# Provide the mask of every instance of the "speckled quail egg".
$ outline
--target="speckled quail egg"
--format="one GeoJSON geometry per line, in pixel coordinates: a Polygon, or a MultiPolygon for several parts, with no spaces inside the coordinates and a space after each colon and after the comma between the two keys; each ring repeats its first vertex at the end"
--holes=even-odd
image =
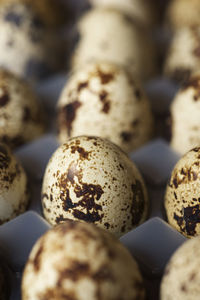
{"type": "Polygon", "coordinates": [[[162,281],[161,286],[160,300],[167,300],[171,299],[182,300],[198,300],[200,292],[200,271],[199,273],[200,265],[200,237],[196,237],[192,239],[185,242],[173,255],[166,267],[162,281]]]}
{"type": "Polygon", "coordinates": [[[0,144],[0,225],[14,218],[18,215],[22,213],[26,210],[28,204],[29,196],[27,186],[27,178],[24,170],[21,165],[10,151],[4,144],[0,144]]]}
{"type": "Polygon", "coordinates": [[[200,25],[200,21],[199,17],[200,13],[200,4],[199,0],[173,0],[169,2],[169,5],[166,14],[166,21],[168,22],[172,29],[177,29],[186,26],[198,26],[200,25]]]}
{"type": "Polygon", "coordinates": [[[27,79],[36,80],[39,78],[50,75],[50,73],[56,70],[59,56],[56,54],[58,50],[57,44],[55,41],[55,36],[45,25],[43,21],[28,4],[20,2],[12,3],[5,1],[0,6],[0,66],[11,71],[16,74],[27,79]]]}
{"type": "Polygon", "coordinates": [[[122,244],[109,233],[91,224],[78,222],[68,221],[57,226],[49,231],[39,239],[33,248],[30,255],[23,274],[22,285],[22,300],[38,300],[42,299],[57,300],[65,299],[84,300],[95,300],[99,299],[114,300],[120,299],[123,300],[143,300],[145,296],[144,288],[142,278],[136,262],[122,244]]]}
{"type": "Polygon", "coordinates": [[[147,218],[148,206],[147,192],[142,177],[134,164],[121,149],[109,141],[96,137],[82,136],[70,139],[68,142],[60,146],[54,154],[47,165],[43,181],[42,194],[42,202],[44,217],[53,225],[71,219],[94,223],[99,226],[108,230],[118,236],[123,234],[140,224],[147,218]]]}
{"type": "Polygon", "coordinates": [[[8,72],[0,69],[0,141],[8,144],[12,147],[16,147],[24,143],[32,140],[36,138],[41,135],[44,131],[43,111],[42,111],[39,103],[35,95],[27,83],[8,72]]]}
{"type": "Polygon", "coordinates": [[[118,0],[89,0],[90,3],[94,6],[101,7],[114,8],[118,9],[129,16],[137,20],[142,24],[146,26],[153,25],[156,21],[156,17],[155,8],[153,5],[153,1],[143,0],[122,0],[124,1],[118,0]]]}
{"type": "Polygon", "coordinates": [[[184,155],[178,162],[172,171],[171,178],[168,185],[166,190],[164,203],[168,221],[172,226],[187,237],[191,237],[200,234],[200,168],[200,147],[196,147],[191,150],[184,155]]]}
{"type": "Polygon", "coordinates": [[[78,69],[83,65],[89,62],[104,61],[112,62],[118,64],[127,68],[132,74],[141,79],[148,79],[155,74],[155,54],[152,40],[149,37],[144,30],[135,24],[130,18],[116,10],[112,9],[103,9],[97,8],[91,10],[82,17],[78,23],[77,29],[79,34],[79,40],[75,47],[71,61],[73,69],[78,69]]]}
{"type": "Polygon", "coordinates": [[[66,142],[70,137],[82,135],[95,135],[107,138],[120,146],[123,150],[128,152],[139,147],[152,138],[153,130],[153,119],[152,114],[148,100],[139,84],[122,68],[109,63],[92,63],[85,66],[81,69],[73,74],[66,84],[63,90],[58,103],[58,130],[59,128],[58,138],[61,143],[66,142]]]}
{"type": "Polygon", "coordinates": [[[175,32],[168,51],[164,66],[164,74],[168,77],[176,81],[180,82],[188,79],[189,76],[194,72],[198,71],[200,67],[200,27],[183,27],[175,32]]]}
{"type": "Polygon", "coordinates": [[[171,145],[173,149],[181,154],[185,153],[194,147],[200,145],[200,73],[197,73],[192,76],[184,83],[182,87],[176,95],[172,103],[170,108],[171,112],[172,126],[171,130],[172,136],[171,141],[171,145]]]}

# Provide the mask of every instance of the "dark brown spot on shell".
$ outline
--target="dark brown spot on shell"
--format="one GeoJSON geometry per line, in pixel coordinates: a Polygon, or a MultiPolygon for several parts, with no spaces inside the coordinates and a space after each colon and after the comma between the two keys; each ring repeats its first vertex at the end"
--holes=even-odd
{"type": "Polygon", "coordinates": [[[7,169],[10,163],[10,156],[6,148],[6,147],[3,146],[5,145],[0,144],[0,169],[7,169]]]}
{"type": "Polygon", "coordinates": [[[67,211],[71,210],[72,215],[76,218],[82,220],[89,222],[94,222],[99,221],[103,218],[102,210],[102,206],[97,203],[97,202],[101,197],[104,192],[103,191],[100,185],[89,184],[82,182],[82,176],[81,169],[77,172],[75,167],[72,172],[66,174],[62,174],[59,180],[60,193],[60,197],[62,201],[63,210],[67,211]],[[70,196],[69,190],[71,184],[75,193],[77,202],[73,202],[70,196]],[[79,183],[75,183],[74,179],[75,175],[77,178],[79,183]]]}
{"type": "Polygon", "coordinates": [[[109,113],[110,107],[110,101],[108,99],[108,93],[106,91],[102,91],[100,94],[100,100],[103,104],[102,112],[107,113],[105,114],[109,113]]]}
{"type": "Polygon", "coordinates": [[[140,90],[138,89],[137,88],[134,92],[135,96],[138,100],[140,100],[142,95],[140,90]]]}
{"type": "Polygon", "coordinates": [[[132,126],[135,127],[141,122],[137,119],[136,119],[132,122],[132,126]]]}
{"type": "Polygon", "coordinates": [[[199,99],[200,95],[200,78],[197,76],[193,76],[188,79],[188,80],[183,83],[182,87],[182,91],[183,91],[189,88],[193,88],[195,91],[194,100],[197,101],[199,99]]]}
{"type": "Polygon", "coordinates": [[[194,236],[197,234],[196,231],[196,226],[199,222],[200,224],[200,205],[198,204],[194,206],[190,206],[182,209],[182,214],[183,215],[179,216],[174,213],[174,218],[177,222],[178,226],[179,226],[181,231],[186,233],[186,234],[190,236],[194,236]]]}
{"type": "Polygon", "coordinates": [[[77,89],[79,93],[82,89],[84,89],[88,87],[88,82],[82,82],[80,83],[79,84],[77,89]]]}
{"type": "Polygon", "coordinates": [[[76,113],[78,109],[81,105],[82,104],[78,101],[71,102],[73,103],[68,104],[59,110],[58,115],[58,123],[60,128],[64,126],[65,127],[66,127],[68,135],[70,138],[72,128],[72,124],[75,119],[76,115],[76,113]]]}
{"type": "Polygon", "coordinates": [[[10,99],[9,95],[6,89],[7,88],[2,88],[1,86],[2,92],[2,93],[0,97],[0,108],[3,107],[8,104],[8,103],[10,99]]]}
{"type": "Polygon", "coordinates": [[[144,212],[145,206],[145,198],[142,184],[141,183],[139,180],[136,180],[135,184],[132,184],[131,186],[133,194],[133,198],[131,208],[132,221],[132,225],[135,226],[140,223],[141,220],[144,212]]]}
{"type": "Polygon", "coordinates": [[[74,154],[76,152],[78,152],[80,156],[80,159],[83,160],[87,159],[88,161],[89,157],[90,152],[91,153],[90,151],[86,151],[84,148],[77,145],[71,145],[71,153],[74,154]]]}
{"type": "Polygon", "coordinates": [[[169,77],[176,81],[176,82],[183,83],[187,80],[188,80],[191,74],[191,70],[186,68],[176,68],[170,75],[169,73],[169,77]]]}
{"type": "Polygon", "coordinates": [[[25,106],[24,109],[23,116],[23,120],[24,122],[28,122],[31,118],[31,112],[29,107],[25,106]]]}
{"type": "Polygon", "coordinates": [[[181,291],[183,292],[187,292],[187,289],[185,284],[182,284],[181,287],[181,291]]]}
{"type": "Polygon", "coordinates": [[[110,228],[110,224],[107,222],[103,224],[105,225],[103,226],[105,226],[107,230],[110,228]]]}
{"type": "Polygon", "coordinates": [[[178,171],[175,170],[170,183],[170,186],[175,188],[176,189],[182,184],[186,184],[190,182],[196,181],[198,179],[198,175],[193,169],[193,165],[190,167],[185,167],[178,171]]]}
{"type": "Polygon", "coordinates": [[[105,72],[103,71],[99,68],[98,67],[97,74],[98,75],[100,79],[102,84],[107,84],[114,79],[114,73],[105,72]]]}
{"type": "Polygon", "coordinates": [[[121,137],[123,141],[123,142],[127,143],[131,141],[132,137],[132,133],[126,131],[122,131],[124,132],[121,132],[121,137]]]}
{"type": "Polygon", "coordinates": [[[71,261],[69,266],[68,266],[62,270],[59,271],[59,278],[57,282],[57,286],[61,288],[63,280],[68,279],[69,279],[75,282],[79,280],[83,277],[85,277],[89,275],[90,269],[88,263],[79,262],[79,261],[74,260],[72,261],[71,261]]]}
{"type": "Polygon", "coordinates": [[[200,151],[200,147],[196,147],[191,150],[191,151],[195,152],[199,152],[200,151]]]}
{"type": "Polygon", "coordinates": [[[64,217],[62,216],[64,215],[59,215],[58,218],[57,216],[55,220],[56,224],[62,223],[68,221],[69,221],[69,219],[64,217]]]}
{"type": "Polygon", "coordinates": [[[103,265],[91,276],[93,280],[99,283],[107,281],[115,282],[115,279],[113,274],[110,269],[108,265],[105,264],[103,265]]]}

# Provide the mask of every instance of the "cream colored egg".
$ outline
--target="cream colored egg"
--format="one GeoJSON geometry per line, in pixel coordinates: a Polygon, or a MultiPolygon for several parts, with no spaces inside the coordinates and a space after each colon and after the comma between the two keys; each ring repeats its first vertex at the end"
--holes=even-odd
{"type": "Polygon", "coordinates": [[[187,237],[192,237],[200,234],[200,168],[200,147],[196,147],[191,150],[184,155],[178,162],[172,171],[171,178],[168,185],[166,190],[164,203],[168,221],[172,226],[187,237]]]}
{"type": "Polygon", "coordinates": [[[200,25],[200,21],[199,17],[200,13],[200,4],[199,0],[172,0],[169,4],[166,14],[166,20],[170,25],[172,29],[177,29],[186,26],[186,27],[191,26],[198,26],[200,25]]]}
{"type": "Polygon", "coordinates": [[[29,195],[27,185],[27,178],[24,170],[21,165],[10,151],[4,144],[0,144],[0,225],[14,218],[25,211],[28,205],[29,195]]]}
{"type": "Polygon", "coordinates": [[[142,278],[136,262],[120,242],[107,232],[91,224],[68,221],[65,223],[57,226],[49,231],[39,239],[32,250],[24,270],[22,282],[22,300],[27,300],[54,299],[59,300],[63,299],[86,300],[97,300],[101,299],[112,300],[145,300],[145,294],[142,278]]]}
{"type": "Polygon", "coordinates": [[[5,71],[1,69],[0,72],[0,142],[8,143],[11,147],[15,147],[32,140],[38,137],[44,133],[44,122],[43,118],[44,116],[39,103],[36,96],[31,89],[27,84],[27,83],[16,77],[10,73],[5,71]]]}
{"type": "Polygon", "coordinates": [[[174,254],[167,265],[162,281],[161,286],[160,300],[167,300],[171,299],[182,300],[198,300],[200,292],[200,274],[199,270],[200,266],[200,237],[197,237],[185,242],[174,254]]]}
{"type": "Polygon", "coordinates": [[[136,167],[124,152],[109,141],[96,137],[81,136],[71,139],[65,144],[59,147],[52,157],[47,165],[43,181],[42,192],[42,203],[44,216],[53,226],[68,219],[90,222],[108,230],[118,236],[120,236],[140,224],[146,219],[148,210],[148,201],[146,188],[139,172],[136,167]]]}
{"type": "Polygon", "coordinates": [[[185,82],[180,90],[175,97],[171,105],[172,130],[172,134],[171,145],[173,149],[181,154],[185,153],[194,147],[200,145],[200,73],[197,73],[192,76],[185,82]]]}
{"type": "Polygon", "coordinates": [[[115,8],[126,14],[132,18],[138,20],[142,24],[146,26],[150,26],[156,23],[156,17],[155,8],[153,5],[153,1],[143,0],[122,0],[124,1],[118,0],[90,0],[89,2],[93,5],[98,7],[115,8]]]}
{"type": "Polygon", "coordinates": [[[127,68],[133,76],[139,77],[141,79],[148,79],[154,75],[156,67],[155,51],[152,41],[147,34],[147,32],[135,24],[130,18],[116,10],[112,9],[101,9],[96,8],[91,10],[82,17],[78,23],[78,32],[80,36],[79,40],[75,48],[72,58],[72,68],[79,70],[79,68],[89,62],[104,61],[112,62],[127,68]]]}
{"type": "Polygon", "coordinates": [[[28,4],[28,3],[16,1],[13,3],[9,1],[3,1],[0,6],[0,66],[26,79],[34,80],[49,75],[52,71],[56,70],[58,58],[56,55],[57,44],[54,35],[48,30],[43,22],[40,18],[28,4]]]}
{"type": "Polygon", "coordinates": [[[198,71],[200,67],[200,27],[184,27],[175,31],[171,44],[169,48],[165,62],[164,69],[164,74],[168,77],[174,80],[179,81],[183,81],[187,79],[194,72],[198,71]]]}
{"type": "Polygon", "coordinates": [[[65,142],[71,137],[82,135],[96,135],[110,140],[118,145],[125,151],[129,152],[141,146],[150,140],[153,134],[153,118],[149,102],[139,84],[123,69],[115,65],[108,63],[93,63],[84,67],[72,75],[66,84],[61,94],[58,104],[58,130],[59,128],[58,138],[61,143],[65,142]]]}

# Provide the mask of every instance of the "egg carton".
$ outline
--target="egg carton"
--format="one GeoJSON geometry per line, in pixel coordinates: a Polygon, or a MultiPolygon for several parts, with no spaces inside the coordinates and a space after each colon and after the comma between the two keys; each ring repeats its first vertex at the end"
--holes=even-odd
{"type": "MultiPolygon", "coordinates": [[[[167,181],[174,166],[180,157],[177,153],[172,150],[167,142],[161,138],[155,138],[147,144],[130,154],[130,158],[135,162],[143,175],[147,185],[151,205],[148,220],[144,223],[120,238],[120,240],[129,250],[139,264],[144,278],[147,292],[147,299],[151,300],[155,300],[159,299],[159,292],[160,282],[165,266],[172,254],[172,253],[187,239],[167,224],[165,217],[163,206],[163,198],[167,181]]],[[[66,74],[60,74],[41,83],[35,88],[43,102],[50,120],[49,129],[49,133],[43,136],[39,139],[18,149],[15,154],[24,167],[30,179],[31,200],[28,211],[7,223],[0,226],[0,241],[3,258],[8,264],[11,286],[11,293],[10,300],[20,300],[20,283],[23,269],[32,248],[37,239],[51,227],[45,220],[42,215],[41,202],[41,187],[44,171],[49,159],[58,146],[54,130],[55,116],[55,106],[61,90],[66,82],[67,78],[66,74]]],[[[165,79],[157,78],[150,82],[145,87],[151,101],[153,110],[156,115],[160,115],[165,114],[177,88],[165,79]]]]}

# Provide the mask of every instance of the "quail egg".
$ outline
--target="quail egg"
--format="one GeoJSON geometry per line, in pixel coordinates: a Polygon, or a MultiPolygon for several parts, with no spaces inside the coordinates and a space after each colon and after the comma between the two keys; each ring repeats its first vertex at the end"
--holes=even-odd
{"type": "Polygon", "coordinates": [[[13,3],[9,1],[5,1],[0,4],[0,66],[20,76],[34,81],[48,75],[57,69],[59,55],[56,54],[58,50],[57,43],[55,41],[55,36],[45,25],[43,21],[27,3],[20,2],[16,1],[13,3]]]}
{"type": "Polygon", "coordinates": [[[200,145],[200,73],[195,73],[184,83],[172,102],[170,110],[171,110],[171,115],[172,125],[171,132],[172,136],[171,141],[171,145],[173,149],[181,154],[184,154],[191,149],[196,146],[200,145]]]}
{"type": "Polygon", "coordinates": [[[66,84],[63,90],[58,103],[58,138],[61,143],[66,142],[70,137],[82,135],[97,135],[109,139],[121,147],[125,151],[129,152],[139,147],[147,142],[152,138],[153,132],[153,118],[149,102],[139,84],[122,68],[110,63],[92,63],[85,66],[81,69],[73,74],[66,84]]]}
{"type": "Polygon", "coordinates": [[[196,237],[192,239],[185,242],[173,255],[166,267],[162,281],[161,286],[160,300],[176,299],[177,300],[198,300],[200,292],[200,271],[199,273],[200,265],[200,237],[196,237]]]}
{"type": "Polygon", "coordinates": [[[121,149],[109,141],[96,137],[82,136],[71,139],[66,143],[60,146],[55,152],[47,165],[43,181],[42,192],[42,202],[44,217],[53,225],[71,219],[94,223],[99,226],[108,230],[118,236],[120,236],[140,224],[146,219],[148,210],[148,201],[146,188],[139,172],[133,163],[121,149]]]}
{"type": "Polygon", "coordinates": [[[183,82],[188,79],[190,75],[194,72],[198,71],[200,67],[200,27],[184,27],[177,30],[176,31],[173,36],[165,62],[164,67],[164,75],[178,82],[183,82]]]}
{"type": "Polygon", "coordinates": [[[144,25],[147,26],[155,24],[156,18],[155,8],[152,3],[153,3],[153,1],[139,0],[123,0],[125,1],[117,0],[90,0],[89,2],[94,6],[100,7],[115,8],[120,10],[121,11],[139,22],[144,25]]]}
{"type": "Polygon", "coordinates": [[[186,26],[186,27],[191,26],[198,26],[200,25],[200,21],[199,17],[200,13],[200,4],[199,0],[189,0],[191,1],[185,0],[171,0],[169,4],[166,14],[166,21],[168,22],[172,29],[177,29],[186,26]]]}
{"type": "Polygon", "coordinates": [[[109,300],[145,300],[145,294],[142,278],[136,262],[122,244],[109,233],[91,224],[78,222],[68,221],[63,224],[58,225],[49,231],[39,239],[33,248],[30,255],[23,274],[22,285],[22,300],[34,300],[47,299],[51,300],[55,299],[59,300],[63,299],[90,300],[104,299],[109,300]]]}
{"type": "Polygon", "coordinates": [[[27,83],[8,72],[0,69],[0,141],[8,144],[12,147],[16,147],[24,143],[32,140],[44,133],[44,129],[43,112],[35,95],[27,83]]]}
{"type": "Polygon", "coordinates": [[[178,162],[172,171],[171,178],[168,185],[166,190],[164,203],[168,221],[170,225],[171,225],[180,232],[187,237],[192,237],[200,234],[200,168],[200,147],[196,147],[191,150],[184,155],[178,162]]]}
{"type": "Polygon", "coordinates": [[[117,10],[111,9],[96,8],[91,10],[82,17],[78,23],[78,28],[79,40],[75,47],[71,61],[72,69],[77,69],[89,62],[107,61],[115,63],[125,67],[130,71],[132,75],[144,80],[148,79],[155,74],[156,65],[155,56],[155,51],[152,40],[150,39],[145,30],[135,24],[133,20],[129,18],[117,10]]]}
{"type": "Polygon", "coordinates": [[[24,170],[21,165],[10,151],[4,144],[0,144],[0,204],[0,225],[14,218],[25,211],[27,207],[28,203],[29,197],[27,186],[27,178],[24,170]]]}

